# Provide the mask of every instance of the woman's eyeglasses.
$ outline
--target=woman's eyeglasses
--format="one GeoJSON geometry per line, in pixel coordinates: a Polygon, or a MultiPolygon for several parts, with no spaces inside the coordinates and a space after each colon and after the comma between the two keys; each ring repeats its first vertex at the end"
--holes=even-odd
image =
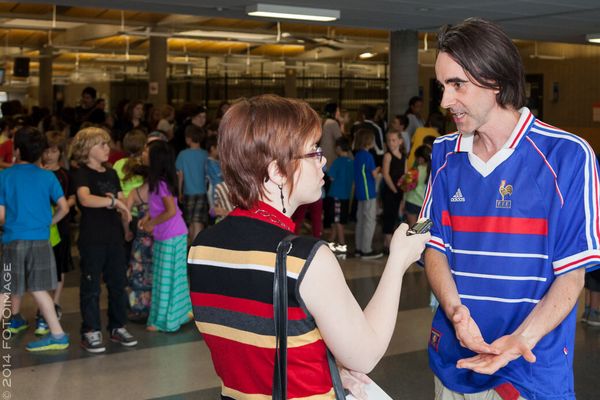
{"type": "Polygon", "coordinates": [[[322,162],[323,156],[324,158],[324,153],[321,147],[317,147],[315,151],[305,154],[297,158],[300,158],[298,159],[309,158],[317,158],[319,163],[322,162]]]}

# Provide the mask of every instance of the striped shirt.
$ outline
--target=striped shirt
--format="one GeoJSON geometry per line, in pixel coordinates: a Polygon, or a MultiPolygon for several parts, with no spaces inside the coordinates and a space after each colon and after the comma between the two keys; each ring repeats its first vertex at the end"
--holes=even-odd
{"type": "MultiPolygon", "coordinates": [[[[271,399],[275,348],[275,340],[273,314],[273,274],[278,242],[293,231],[293,224],[290,219],[262,202],[259,209],[268,211],[262,217],[247,211],[236,209],[220,223],[202,232],[195,240],[189,254],[188,262],[191,296],[196,324],[210,350],[215,370],[222,382],[222,399],[271,399]]],[[[299,294],[299,285],[318,247],[319,240],[302,237],[295,239],[287,260],[288,298],[288,398],[301,399],[335,399],[326,353],[326,347],[313,318],[306,308],[299,294]]]]}
{"type": "MultiPolygon", "coordinates": [[[[428,246],[446,255],[462,303],[468,307],[484,338],[488,343],[513,332],[547,293],[556,277],[582,267],[595,268],[600,264],[600,237],[598,165],[592,149],[583,139],[543,123],[524,108],[517,125],[505,146],[486,163],[473,154],[473,135],[457,133],[438,138],[434,145],[431,176],[425,197],[422,215],[433,219],[432,237],[428,246]]],[[[510,363],[492,376],[481,375],[466,369],[460,370],[455,367],[456,360],[474,355],[458,343],[453,327],[440,309],[434,317],[429,346],[430,364],[435,374],[452,390],[464,393],[483,391],[507,382],[513,384],[525,398],[547,398],[574,399],[572,367],[576,316],[574,308],[561,324],[543,338],[533,350],[538,360],[532,365],[521,358],[510,363]]]]}

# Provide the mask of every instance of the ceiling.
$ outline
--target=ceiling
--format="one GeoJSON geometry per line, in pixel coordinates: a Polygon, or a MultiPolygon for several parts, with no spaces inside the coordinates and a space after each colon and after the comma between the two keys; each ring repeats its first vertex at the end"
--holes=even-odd
{"type": "MultiPolygon", "coordinates": [[[[325,3],[314,0],[277,0],[277,4],[341,10],[341,19],[332,23],[295,23],[245,16],[245,6],[257,3],[247,0],[175,0],[103,0],[59,0],[55,5],[42,2],[0,2],[0,48],[6,64],[15,56],[27,56],[33,58],[52,57],[55,74],[68,74],[85,67],[104,73],[129,68],[143,75],[146,68],[150,36],[168,37],[168,56],[172,74],[200,74],[228,69],[250,74],[258,68],[263,72],[266,64],[268,73],[281,73],[293,62],[300,61],[296,68],[311,68],[314,72],[326,75],[332,64],[360,62],[370,67],[373,74],[382,75],[381,65],[387,61],[389,31],[414,30],[419,32],[420,63],[431,64],[435,53],[422,51],[435,46],[435,33],[442,24],[458,22],[469,16],[478,16],[497,21],[513,39],[584,44],[586,33],[600,33],[600,0],[540,1],[535,0],[503,1],[481,0],[450,1],[446,0],[372,0],[367,3],[362,0],[331,0],[325,3]],[[358,59],[358,55],[367,50],[377,55],[367,62],[358,59]],[[53,49],[51,55],[43,49],[49,47],[53,49]]],[[[31,67],[35,71],[38,65],[34,62],[31,67]]]]}
{"type": "Polygon", "coordinates": [[[512,38],[577,43],[584,43],[585,33],[598,33],[600,17],[600,2],[596,0],[466,0],[459,1],[445,0],[372,0],[368,2],[361,0],[330,0],[325,2],[317,0],[277,0],[273,1],[229,0],[179,0],[175,1],[159,0],[58,0],[55,4],[71,6],[83,6],[135,10],[157,13],[176,13],[202,16],[240,19],[247,18],[244,7],[259,2],[295,6],[336,9],[341,11],[341,19],[331,25],[337,26],[367,28],[390,31],[407,29],[422,31],[434,31],[444,24],[458,22],[468,17],[477,16],[499,22],[512,38]]]}

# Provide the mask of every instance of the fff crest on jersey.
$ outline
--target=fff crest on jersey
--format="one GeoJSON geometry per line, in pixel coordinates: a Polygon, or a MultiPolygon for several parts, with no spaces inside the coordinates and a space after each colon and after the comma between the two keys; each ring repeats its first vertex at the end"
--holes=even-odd
{"type": "Polygon", "coordinates": [[[496,200],[496,208],[510,209],[511,207],[511,200],[506,200],[505,197],[508,196],[512,196],[513,192],[513,186],[509,184],[507,186],[506,181],[507,180],[501,180],[501,183],[499,187],[499,192],[501,196],[501,200],[496,200]]]}

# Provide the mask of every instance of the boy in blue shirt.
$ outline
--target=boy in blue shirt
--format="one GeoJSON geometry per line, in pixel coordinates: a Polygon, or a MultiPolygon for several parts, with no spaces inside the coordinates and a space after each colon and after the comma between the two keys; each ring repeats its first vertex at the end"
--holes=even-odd
{"type": "Polygon", "coordinates": [[[356,255],[364,259],[374,259],[381,258],[384,254],[372,251],[372,241],[376,225],[376,186],[375,179],[380,172],[380,167],[376,167],[374,158],[369,151],[374,145],[375,138],[373,132],[369,129],[361,129],[356,132],[356,146],[358,150],[355,156],[354,168],[355,197],[358,201],[357,210],[357,220],[355,232],[356,250],[356,255]]]}
{"type": "Polygon", "coordinates": [[[349,201],[352,191],[353,181],[353,161],[351,157],[351,147],[349,142],[346,138],[342,137],[336,140],[335,145],[335,150],[338,157],[336,158],[327,172],[327,174],[331,182],[327,196],[330,198],[324,203],[331,208],[328,213],[333,216],[333,226],[331,231],[329,247],[336,255],[345,256],[347,252],[347,247],[345,239],[344,228],[348,220],[349,208],[349,201]]]}
{"type": "Polygon", "coordinates": [[[197,235],[208,223],[208,203],[206,187],[207,185],[207,171],[208,153],[200,147],[203,139],[202,131],[195,129],[187,129],[185,133],[185,141],[189,148],[181,152],[176,159],[176,166],[179,182],[179,198],[183,200],[183,215],[189,231],[188,242],[190,243],[197,235]]]}
{"type": "Polygon", "coordinates": [[[0,224],[4,224],[4,234],[2,240],[3,272],[0,276],[0,308],[4,311],[11,301],[12,316],[8,330],[11,334],[20,332],[28,328],[27,323],[19,313],[22,295],[26,292],[30,292],[34,298],[43,317],[49,326],[50,334],[27,344],[26,349],[30,351],[61,350],[69,347],[69,339],[62,329],[57,317],[53,300],[48,291],[56,288],[57,282],[55,262],[50,241],[50,226],[62,219],[68,212],[69,208],[59,182],[53,173],[42,169],[40,163],[43,152],[47,147],[46,137],[35,128],[26,127],[19,130],[15,135],[14,141],[16,160],[15,165],[0,173],[0,224]],[[56,204],[54,216],[52,215],[51,202],[56,204]]]}

